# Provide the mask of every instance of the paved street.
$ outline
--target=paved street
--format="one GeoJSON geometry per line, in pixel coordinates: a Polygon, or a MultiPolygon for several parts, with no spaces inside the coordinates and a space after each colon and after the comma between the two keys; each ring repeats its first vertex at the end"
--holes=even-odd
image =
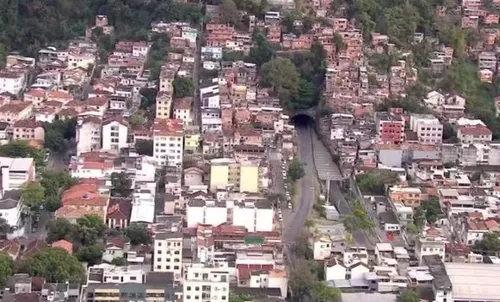
{"type": "Polygon", "coordinates": [[[305,176],[300,180],[301,192],[301,197],[299,203],[295,205],[295,211],[289,218],[285,220],[284,234],[283,239],[285,243],[292,243],[300,232],[313,207],[315,195],[314,194],[314,178],[316,173],[313,161],[313,153],[311,147],[311,128],[307,127],[301,127],[297,126],[297,132],[299,137],[298,141],[299,145],[299,152],[298,156],[304,164],[305,176]]]}
{"type": "MultiPolygon", "coordinates": [[[[289,215],[284,214],[284,232],[283,239],[285,243],[292,243],[303,227],[306,220],[311,212],[315,200],[314,187],[314,177],[316,177],[316,168],[315,164],[324,167],[331,167],[330,171],[323,170],[326,175],[337,177],[340,173],[337,166],[332,160],[330,155],[317,136],[311,127],[304,127],[297,124],[297,129],[299,149],[299,159],[303,162],[306,175],[300,181],[301,189],[301,198],[299,203],[295,207],[295,211],[289,215]]],[[[342,217],[344,215],[352,215],[352,210],[340,189],[338,182],[331,180],[330,187],[330,201],[334,203],[342,217]]],[[[353,233],[353,238],[356,243],[371,248],[377,242],[377,238],[371,238],[365,231],[357,230],[353,233]]]]}
{"type": "MultiPolygon", "coordinates": [[[[195,56],[193,75],[194,94],[193,113],[193,124],[201,126],[201,101],[199,91],[199,83],[200,79],[199,79],[201,60],[201,49],[202,37],[198,37],[196,44],[197,44],[195,56]]],[[[203,24],[200,20],[200,28],[203,29],[203,24]]]]}

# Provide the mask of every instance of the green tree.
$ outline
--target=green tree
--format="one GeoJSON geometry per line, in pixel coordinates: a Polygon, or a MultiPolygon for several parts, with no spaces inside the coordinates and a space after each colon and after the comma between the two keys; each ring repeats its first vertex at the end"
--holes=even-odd
{"type": "Polygon", "coordinates": [[[119,266],[126,266],[127,264],[127,263],[126,259],[122,258],[114,258],[111,262],[112,265],[119,266]]]}
{"type": "Polygon", "coordinates": [[[223,55],[222,60],[225,61],[232,61],[230,62],[240,61],[244,60],[245,56],[243,52],[239,51],[233,51],[229,52],[224,52],[223,55]]]}
{"type": "Polygon", "coordinates": [[[246,61],[254,63],[258,66],[262,66],[264,63],[268,62],[274,58],[276,54],[276,50],[274,48],[269,42],[265,34],[259,31],[255,34],[253,38],[254,44],[250,51],[248,59],[246,61]]]}
{"type": "Polygon", "coordinates": [[[230,292],[229,295],[229,302],[246,302],[254,300],[248,295],[243,293],[238,293],[230,292]]]}
{"type": "Polygon", "coordinates": [[[116,195],[123,197],[127,197],[130,195],[131,191],[132,181],[128,175],[124,172],[113,172],[111,175],[111,180],[113,191],[116,195]]]}
{"type": "Polygon", "coordinates": [[[46,196],[58,196],[61,190],[64,190],[76,184],[78,180],[72,177],[66,172],[62,172],[51,170],[46,170],[42,172],[41,176],[40,185],[44,188],[46,196]]]}
{"type": "Polygon", "coordinates": [[[413,290],[409,289],[405,289],[397,298],[397,301],[400,302],[420,302],[421,300],[418,294],[413,290]]]}
{"type": "Polygon", "coordinates": [[[14,271],[13,272],[14,266],[14,262],[12,258],[7,254],[2,252],[1,254],[0,252],[0,286],[3,288],[5,286],[7,281],[9,277],[13,275],[14,271]]]}
{"type": "Polygon", "coordinates": [[[421,207],[424,214],[424,216],[427,222],[431,224],[435,223],[437,221],[438,217],[441,213],[441,208],[439,200],[436,196],[431,196],[427,201],[422,203],[421,207]]]}
{"type": "Polygon", "coordinates": [[[76,252],[76,256],[80,262],[87,262],[89,266],[92,265],[99,263],[101,261],[103,252],[102,251],[102,246],[95,244],[93,245],[80,247],[77,253],[76,252]]]}
{"type": "Polygon", "coordinates": [[[378,169],[380,170],[374,170],[357,176],[357,183],[360,189],[364,193],[368,193],[376,195],[384,195],[386,188],[385,186],[395,184],[397,181],[397,175],[393,172],[389,170],[384,170],[378,169]]]}
{"type": "Polygon", "coordinates": [[[31,181],[26,184],[23,189],[23,196],[24,204],[32,209],[38,207],[44,203],[45,197],[45,190],[43,186],[38,182],[36,181],[31,181]]]}
{"type": "Polygon", "coordinates": [[[294,181],[298,180],[305,176],[305,172],[303,166],[303,164],[296,158],[294,158],[290,163],[288,169],[288,174],[291,180],[292,179],[294,181]]]}
{"type": "Polygon", "coordinates": [[[57,218],[57,219],[49,221],[46,226],[47,234],[47,242],[50,243],[63,239],[68,241],[73,242],[76,236],[76,226],[70,222],[66,219],[61,218],[57,218]]]}
{"type": "Polygon", "coordinates": [[[313,270],[312,271],[313,266],[311,262],[304,259],[297,259],[291,267],[290,277],[289,284],[292,290],[294,297],[301,298],[299,297],[310,296],[311,292],[315,286],[317,281],[317,276],[313,270]]]}
{"type": "Polygon", "coordinates": [[[106,225],[101,217],[97,215],[93,214],[89,214],[77,220],[77,224],[76,228],[79,239],[82,245],[86,246],[95,244],[99,239],[103,237],[106,229],[106,225]]]}
{"type": "Polygon", "coordinates": [[[63,283],[68,282],[77,283],[82,281],[86,272],[75,256],[69,254],[65,249],[48,247],[29,258],[28,262],[32,276],[40,276],[45,278],[47,282],[52,282],[63,283]]]}
{"type": "Polygon", "coordinates": [[[311,294],[315,301],[320,302],[329,302],[340,301],[341,299],[341,293],[340,289],[329,285],[325,282],[324,281],[320,282],[316,282],[315,286],[311,289],[311,294]]]}
{"type": "Polygon", "coordinates": [[[137,128],[146,124],[146,119],[142,113],[143,112],[137,112],[130,116],[129,120],[128,120],[130,125],[132,128],[133,129],[137,128]]]}
{"type": "Polygon", "coordinates": [[[234,1],[232,0],[222,0],[222,2],[220,6],[220,22],[230,24],[235,26],[239,25],[241,21],[240,16],[240,14],[236,5],[234,1]]]}
{"type": "Polygon", "coordinates": [[[132,224],[125,230],[125,234],[128,239],[129,239],[131,244],[133,245],[142,244],[150,244],[152,239],[150,233],[147,228],[143,225],[139,224],[132,224]]]}
{"type": "Polygon", "coordinates": [[[142,155],[153,156],[153,152],[154,146],[153,140],[144,140],[138,139],[140,140],[136,140],[135,145],[135,149],[138,154],[142,155]]]}
{"type": "Polygon", "coordinates": [[[192,80],[187,78],[180,77],[176,77],[173,82],[174,96],[174,97],[178,98],[189,97],[194,96],[194,86],[192,80]]]}
{"type": "Polygon", "coordinates": [[[265,87],[271,87],[273,90],[279,97],[283,104],[288,107],[290,106],[289,102],[290,98],[296,97],[298,94],[298,88],[300,81],[300,75],[297,71],[295,66],[291,60],[287,58],[278,57],[262,65],[261,70],[261,84],[265,87]]]}
{"type": "Polygon", "coordinates": [[[142,97],[141,100],[140,108],[146,110],[144,109],[148,109],[152,107],[156,104],[156,96],[158,92],[156,88],[141,88],[139,92],[142,97]]]}
{"type": "Polygon", "coordinates": [[[482,252],[484,251],[489,252],[500,252],[500,239],[496,233],[486,233],[481,241],[475,243],[474,248],[482,252]]]}
{"type": "Polygon", "coordinates": [[[56,120],[52,123],[44,122],[45,137],[45,141],[44,146],[48,149],[55,153],[62,153],[68,150],[70,143],[71,139],[75,138],[76,134],[76,119],[70,119],[66,120],[56,120]]]}
{"type": "Polygon", "coordinates": [[[12,141],[5,145],[0,146],[0,156],[10,157],[33,158],[37,168],[45,166],[45,162],[46,156],[44,150],[39,150],[31,146],[25,141],[16,140],[18,141],[12,141]]]}

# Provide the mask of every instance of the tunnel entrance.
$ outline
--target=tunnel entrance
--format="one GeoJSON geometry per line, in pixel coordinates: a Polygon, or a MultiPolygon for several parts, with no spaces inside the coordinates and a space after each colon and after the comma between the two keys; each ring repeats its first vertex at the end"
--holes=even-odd
{"type": "Polygon", "coordinates": [[[291,122],[298,128],[304,128],[313,127],[315,126],[315,122],[313,118],[306,114],[299,114],[297,115],[296,115],[291,118],[291,122]]]}

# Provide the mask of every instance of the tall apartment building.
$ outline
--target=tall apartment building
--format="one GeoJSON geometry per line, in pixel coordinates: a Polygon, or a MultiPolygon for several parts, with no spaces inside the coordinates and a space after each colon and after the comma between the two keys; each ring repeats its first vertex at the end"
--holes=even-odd
{"type": "Polygon", "coordinates": [[[166,91],[159,91],[156,97],[156,117],[159,118],[170,118],[171,114],[172,106],[172,92],[166,91]]]}
{"type": "Polygon", "coordinates": [[[259,191],[259,164],[255,162],[238,162],[233,159],[223,158],[211,160],[210,183],[210,191],[214,192],[219,188],[224,188],[231,186],[237,191],[242,192],[255,193],[259,191]]]}
{"type": "Polygon", "coordinates": [[[154,122],[153,129],[153,136],[154,146],[153,155],[158,165],[167,165],[174,166],[182,163],[183,153],[183,137],[184,133],[182,120],[170,119],[160,119],[156,118],[154,122]]]}
{"type": "Polygon", "coordinates": [[[183,287],[183,302],[225,302],[229,300],[229,272],[224,268],[206,267],[201,264],[193,264],[193,266],[187,268],[186,271],[183,287]]]}
{"type": "Polygon", "coordinates": [[[162,233],[156,234],[154,241],[153,268],[153,272],[170,272],[174,274],[174,279],[179,281],[182,277],[182,258],[183,236],[181,232],[166,232],[162,233]]]}
{"type": "Polygon", "coordinates": [[[442,143],[443,125],[439,121],[439,120],[432,115],[412,114],[410,120],[410,128],[412,131],[417,133],[418,141],[423,144],[438,144],[442,143]]]}
{"type": "Polygon", "coordinates": [[[82,290],[82,299],[77,301],[88,302],[126,301],[131,302],[142,302],[146,301],[155,302],[169,302],[178,301],[174,292],[173,285],[174,281],[171,273],[164,273],[148,272],[143,283],[134,283],[130,282],[124,283],[90,283],[82,290]]]}
{"type": "Polygon", "coordinates": [[[128,134],[128,122],[123,119],[119,118],[112,118],[104,121],[102,125],[102,139],[103,137],[102,148],[104,150],[118,153],[122,147],[123,148],[127,146],[128,134]]]}
{"type": "Polygon", "coordinates": [[[78,120],[76,130],[77,152],[78,157],[82,153],[97,151],[101,149],[101,119],[97,117],[93,116],[88,116],[78,120]]]}
{"type": "Polygon", "coordinates": [[[384,112],[377,112],[376,117],[376,128],[379,138],[382,143],[389,143],[398,144],[403,142],[405,138],[405,134],[404,130],[405,126],[405,120],[399,115],[395,115],[384,112]]]}

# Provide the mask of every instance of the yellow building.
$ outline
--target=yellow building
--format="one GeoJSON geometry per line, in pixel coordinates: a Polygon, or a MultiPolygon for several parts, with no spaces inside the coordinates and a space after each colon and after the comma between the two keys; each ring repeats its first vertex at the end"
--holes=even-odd
{"type": "Polygon", "coordinates": [[[402,202],[405,206],[412,207],[416,207],[420,206],[423,198],[420,188],[408,187],[400,187],[396,186],[390,188],[389,193],[389,198],[394,202],[402,202]]]}
{"type": "Polygon", "coordinates": [[[172,106],[172,93],[167,91],[159,91],[156,97],[156,117],[159,118],[170,118],[171,114],[172,106]]]}
{"type": "Polygon", "coordinates": [[[188,152],[194,151],[200,148],[201,137],[199,129],[197,126],[185,126],[184,145],[184,150],[188,152]]]}
{"type": "Polygon", "coordinates": [[[215,192],[219,188],[223,187],[227,187],[229,183],[229,165],[234,161],[230,159],[221,158],[219,159],[214,159],[211,161],[210,178],[210,191],[215,192]]]}
{"type": "Polygon", "coordinates": [[[240,182],[239,191],[242,192],[255,193],[259,191],[259,166],[255,164],[249,163],[242,163],[240,167],[240,182]]]}
{"type": "Polygon", "coordinates": [[[243,163],[236,162],[234,159],[220,158],[211,160],[210,181],[210,191],[214,192],[219,188],[224,188],[232,187],[235,191],[253,193],[259,192],[259,167],[258,163],[245,162],[243,163]]]}

